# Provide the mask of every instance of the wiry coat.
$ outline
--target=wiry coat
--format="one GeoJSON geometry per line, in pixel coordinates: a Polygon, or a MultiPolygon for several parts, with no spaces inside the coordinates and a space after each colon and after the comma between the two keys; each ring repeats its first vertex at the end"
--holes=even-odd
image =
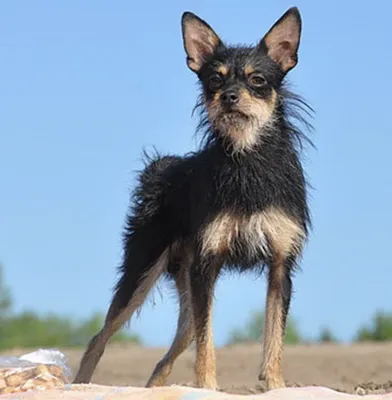
{"type": "MultiPolygon", "coordinates": [[[[302,232],[302,239],[306,238],[310,221],[307,203],[307,186],[298,151],[303,135],[293,124],[286,121],[287,108],[301,105],[299,97],[296,103],[287,104],[287,90],[280,92],[281,106],[279,110],[281,115],[269,134],[264,136],[258,147],[251,152],[230,156],[210,131],[206,132],[209,136],[200,150],[185,156],[161,156],[147,157],[148,162],[145,169],[141,174],[133,197],[134,205],[128,217],[125,234],[125,244],[127,249],[136,232],[149,224],[154,225],[152,237],[148,240],[149,246],[155,247],[153,243],[157,240],[159,250],[176,242],[183,241],[202,247],[203,233],[208,225],[224,212],[232,216],[245,219],[272,208],[279,210],[298,223],[298,227],[302,232]]],[[[249,243],[243,238],[235,237],[225,258],[224,268],[237,268],[241,270],[261,267],[268,261],[271,250],[268,245],[259,252],[253,253],[248,251],[249,243]]],[[[293,256],[297,255],[297,249],[293,248],[293,256]]],[[[132,271],[136,267],[132,262],[132,271]]],[[[291,93],[289,100],[294,100],[291,93]]],[[[266,238],[268,242],[273,238],[266,238]]]]}
{"type": "Polygon", "coordinates": [[[176,337],[168,353],[158,364],[147,385],[164,385],[175,359],[196,338],[197,350],[196,370],[198,386],[216,388],[214,354],[212,340],[212,297],[216,280],[222,270],[243,271],[268,267],[268,287],[263,361],[260,378],[266,378],[268,388],[284,386],[280,368],[282,339],[291,297],[292,284],[291,277],[307,237],[310,223],[307,201],[307,184],[300,160],[301,141],[308,138],[293,124],[292,116],[305,123],[300,111],[307,112],[306,103],[285,88],[284,77],[296,54],[289,54],[280,48],[282,32],[298,29],[299,13],[292,8],[272,29],[258,48],[226,47],[205,22],[190,13],[183,16],[184,37],[189,67],[197,73],[202,86],[202,93],[198,104],[201,120],[199,128],[205,134],[200,150],[183,156],[146,156],[146,163],[132,197],[133,205],[127,218],[124,236],[124,256],[112,303],[103,330],[93,338],[84,356],[75,382],[89,381],[109,339],[143,302],[154,283],[163,273],[175,281],[180,301],[180,313],[176,337]],[[259,70],[263,71],[263,76],[254,73],[259,70]]]}

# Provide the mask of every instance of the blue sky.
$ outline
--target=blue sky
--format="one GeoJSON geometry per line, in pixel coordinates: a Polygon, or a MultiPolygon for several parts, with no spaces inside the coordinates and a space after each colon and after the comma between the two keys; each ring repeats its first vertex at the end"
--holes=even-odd
{"type": "MultiPolygon", "coordinates": [[[[303,31],[298,67],[288,75],[294,87],[316,109],[314,141],[318,151],[309,149],[305,167],[314,188],[311,197],[314,230],[304,255],[301,272],[297,274],[291,311],[305,336],[316,336],[322,325],[329,325],[341,339],[348,340],[361,322],[367,321],[377,307],[392,311],[392,264],[389,252],[392,245],[392,196],[391,165],[392,132],[390,127],[392,82],[390,76],[392,58],[390,49],[392,3],[385,1],[362,2],[329,0],[321,1],[208,1],[132,2],[128,1],[104,2],[95,0],[58,2],[44,1],[24,2],[16,1],[2,3],[0,15],[0,186],[0,258],[15,299],[16,310],[32,309],[42,313],[57,312],[82,318],[94,311],[106,311],[121,255],[121,231],[136,170],[141,169],[141,149],[156,147],[163,152],[183,153],[195,148],[194,130],[198,119],[190,116],[197,96],[196,76],[186,67],[180,28],[180,18],[183,10],[193,11],[209,22],[225,41],[255,44],[288,7],[296,4],[302,13],[303,31]]],[[[214,310],[215,344],[223,345],[231,328],[244,324],[251,311],[265,306],[265,281],[251,276],[233,276],[219,281],[214,310]]],[[[132,320],[132,330],[141,333],[147,345],[167,345],[173,336],[176,322],[176,305],[166,286],[162,286],[163,299],[157,292],[154,307],[148,302],[139,318],[132,320]]]]}

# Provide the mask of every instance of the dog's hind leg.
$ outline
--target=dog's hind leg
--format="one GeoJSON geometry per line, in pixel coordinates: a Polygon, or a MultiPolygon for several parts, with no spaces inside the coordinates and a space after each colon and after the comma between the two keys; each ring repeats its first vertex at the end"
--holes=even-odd
{"type": "Polygon", "coordinates": [[[174,274],[175,283],[179,298],[179,309],[180,307],[176,334],[174,340],[170,348],[161,361],[159,361],[146,385],[148,387],[165,385],[167,379],[171,372],[175,360],[187,349],[194,339],[194,325],[193,320],[191,298],[189,276],[189,264],[191,261],[188,256],[186,261],[184,257],[178,271],[174,274]]]}
{"type": "MultiPolygon", "coordinates": [[[[87,349],[82,358],[79,369],[73,383],[89,383],[96,367],[105,350],[106,345],[110,339],[124,324],[144,302],[150,290],[161,275],[166,269],[168,260],[169,250],[161,243],[163,250],[159,249],[159,243],[155,242],[151,245],[151,237],[142,231],[140,240],[136,240],[136,237],[131,238],[131,244],[128,248],[130,255],[126,255],[124,263],[122,268],[123,274],[117,285],[115,293],[107,314],[104,325],[101,331],[93,337],[89,344],[87,349]],[[157,255],[158,249],[161,250],[157,255]]],[[[155,235],[159,236],[159,232],[155,232],[155,235]]],[[[135,236],[141,235],[138,231],[135,236]]]]}
{"type": "Polygon", "coordinates": [[[91,340],[85,353],[82,358],[80,366],[75,378],[74,383],[84,383],[89,382],[110,338],[114,335],[144,302],[150,290],[161,275],[166,272],[174,239],[177,235],[177,227],[172,214],[175,207],[172,202],[176,203],[177,197],[182,195],[177,192],[179,186],[170,184],[177,165],[181,162],[181,158],[168,156],[164,157],[157,157],[147,159],[148,163],[138,178],[139,184],[135,189],[133,194],[131,211],[128,215],[124,235],[124,256],[120,271],[122,275],[116,286],[112,302],[109,308],[102,330],[91,340]]]}

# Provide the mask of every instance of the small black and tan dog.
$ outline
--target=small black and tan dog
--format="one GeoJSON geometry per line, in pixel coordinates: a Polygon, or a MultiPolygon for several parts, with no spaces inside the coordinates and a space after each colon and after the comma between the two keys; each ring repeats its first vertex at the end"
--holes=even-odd
{"type": "Polygon", "coordinates": [[[296,65],[301,31],[301,18],[297,8],[291,8],[276,22],[260,42],[254,47],[232,46],[225,45],[211,27],[193,13],[187,12],[182,15],[182,32],[188,67],[198,76],[202,90],[197,107],[201,112],[200,128],[204,133],[201,150],[183,156],[153,156],[139,176],[139,183],[133,195],[132,211],[127,218],[124,236],[124,254],[119,278],[103,329],[91,340],[82,360],[74,383],[89,382],[109,340],[138,309],[159,277],[165,275],[174,280],[179,298],[179,317],[176,335],[168,352],[158,364],[146,386],[164,385],[178,356],[195,340],[197,353],[196,360],[197,387],[217,388],[215,358],[212,330],[212,302],[215,283],[220,273],[225,270],[243,271],[267,269],[268,283],[262,364],[259,379],[265,379],[268,389],[284,387],[281,365],[285,327],[292,291],[292,276],[307,238],[310,222],[307,200],[307,181],[299,158],[303,138],[308,139],[290,119],[295,116],[307,124],[300,111],[311,111],[303,100],[288,90],[284,82],[285,75],[296,65]]]}

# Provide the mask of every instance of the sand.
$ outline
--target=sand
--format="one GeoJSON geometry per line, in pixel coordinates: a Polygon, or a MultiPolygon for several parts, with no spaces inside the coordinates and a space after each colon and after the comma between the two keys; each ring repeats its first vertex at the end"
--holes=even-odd
{"type": "MultiPolygon", "coordinates": [[[[308,392],[310,386],[319,394],[319,398],[336,398],[336,392],[365,395],[370,394],[377,395],[391,393],[383,398],[392,397],[392,344],[372,344],[340,345],[314,345],[286,346],[284,357],[284,376],[288,386],[305,390],[300,397],[305,399],[316,394],[308,392]]],[[[97,368],[92,381],[93,385],[74,387],[75,395],[82,390],[105,392],[104,399],[111,399],[114,395],[122,397],[129,394],[124,387],[129,386],[143,388],[156,363],[165,352],[166,348],[145,348],[132,345],[115,345],[108,346],[97,368]],[[121,390],[112,386],[122,386],[121,390]]],[[[259,395],[264,392],[263,384],[256,380],[261,357],[259,344],[233,346],[217,349],[217,377],[220,390],[225,393],[259,395]]],[[[177,360],[167,385],[192,386],[194,377],[193,373],[194,351],[187,351],[177,360]]],[[[75,374],[83,350],[60,349],[68,357],[70,366],[75,374]]],[[[178,397],[167,396],[155,398],[181,398],[184,388],[176,388],[178,397]]],[[[20,355],[31,350],[19,349],[6,354],[20,355]]],[[[269,393],[256,398],[273,398],[269,393]]],[[[139,392],[136,398],[144,398],[145,392],[139,392]]],[[[285,398],[290,398],[292,392],[286,392],[285,398]]],[[[43,399],[56,397],[44,397],[25,397],[43,399]]],[[[74,398],[88,398],[83,396],[74,398]]]]}

